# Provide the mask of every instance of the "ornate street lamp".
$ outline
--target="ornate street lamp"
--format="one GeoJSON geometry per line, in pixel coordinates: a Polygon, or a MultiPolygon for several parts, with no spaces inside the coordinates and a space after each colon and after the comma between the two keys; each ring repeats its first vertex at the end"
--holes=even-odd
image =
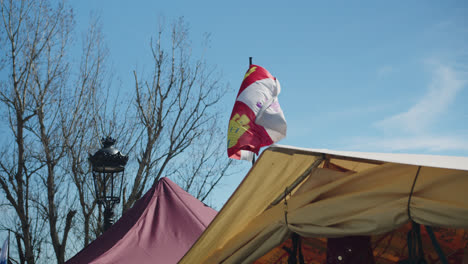
{"type": "Polygon", "coordinates": [[[97,203],[104,206],[104,231],[108,229],[113,223],[113,209],[115,204],[119,203],[123,185],[125,166],[128,160],[128,156],[123,155],[121,152],[113,147],[116,140],[110,137],[100,139],[102,143],[103,147],[93,155],[90,154],[88,159],[91,165],[97,203]]]}

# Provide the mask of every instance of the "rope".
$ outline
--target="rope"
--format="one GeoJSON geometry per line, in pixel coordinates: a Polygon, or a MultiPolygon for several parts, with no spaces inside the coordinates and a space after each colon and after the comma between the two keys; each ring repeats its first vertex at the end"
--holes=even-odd
{"type": "Polygon", "coordinates": [[[438,242],[431,227],[429,226],[425,226],[426,230],[428,233],[435,250],[436,250],[437,253],[442,264],[448,264],[447,257],[446,259],[445,255],[438,242]]]}
{"type": "Polygon", "coordinates": [[[427,264],[426,260],[424,258],[424,253],[423,251],[421,238],[420,231],[420,225],[414,222],[412,222],[413,226],[411,230],[409,231],[407,236],[408,250],[408,258],[403,260],[399,260],[398,264],[427,264]]]}
{"type": "MultiPolygon", "coordinates": [[[[293,232],[291,236],[292,246],[292,248],[283,247],[284,250],[289,254],[288,263],[289,264],[305,264],[302,249],[301,242],[301,238],[298,234],[293,232]]],[[[289,225],[287,216],[288,214],[288,209],[287,196],[291,194],[288,192],[288,188],[286,188],[284,194],[284,212],[285,222],[288,229],[289,229],[289,225]]]]}
{"type": "Polygon", "coordinates": [[[411,216],[410,207],[411,201],[414,191],[416,182],[418,178],[421,168],[421,166],[419,166],[414,179],[409,196],[407,206],[407,212],[409,219],[412,223],[412,229],[408,232],[407,237],[408,255],[408,259],[402,260],[397,263],[404,264],[422,264],[427,263],[424,258],[424,254],[423,250],[419,224],[415,222],[411,216]]]}
{"type": "Polygon", "coordinates": [[[301,238],[297,233],[293,233],[291,237],[292,244],[292,248],[288,248],[284,246],[283,247],[284,250],[289,254],[288,263],[289,264],[297,264],[297,263],[301,264],[305,264],[301,243],[301,238]]]}
{"type": "Polygon", "coordinates": [[[287,192],[288,190],[289,189],[285,188],[284,197],[284,214],[286,226],[287,226],[289,230],[288,224],[289,226],[287,216],[288,212],[288,208],[287,197],[288,193],[289,195],[291,194],[287,192]]]}
{"type": "Polygon", "coordinates": [[[409,219],[413,222],[414,222],[411,216],[410,210],[410,206],[411,200],[414,190],[417,179],[419,175],[420,169],[421,171],[421,166],[419,166],[413,182],[411,190],[409,196],[407,207],[407,212],[409,219]]]}
{"type": "MultiPolygon", "coordinates": [[[[413,182],[411,190],[409,196],[407,207],[407,213],[409,218],[412,223],[412,229],[408,233],[407,239],[408,247],[408,259],[398,262],[402,264],[405,263],[412,263],[423,264],[428,262],[424,259],[424,255],[420,230],[420,225],[415,222],[411,217],[410,206],[412,196],[414,192],[415,185],[419,175],[422,166],[419,166],[413,182]]],[[[442,264],[449,264],[435,236],[431,227],[429,226],[425,226],[435,250],[437,253],[442,264]]]]}

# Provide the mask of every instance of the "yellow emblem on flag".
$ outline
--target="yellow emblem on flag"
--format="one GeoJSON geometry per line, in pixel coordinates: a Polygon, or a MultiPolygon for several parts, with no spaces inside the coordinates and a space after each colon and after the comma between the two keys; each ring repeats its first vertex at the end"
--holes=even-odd
{"type": "Polygon", "coordinates": [[[253,67],[249,69],[249,70],[244,77],[244,79],[242,80],[244,80],[257,69],[257,67],[253,67]]]}
{"type": "Polygon", "coordinates": [[[240,116],[240,115],[236,113],[230,121],[229,123],[228,138],[228,148],[230,148],[238,143],[238,139],[251,127],[247,125],[250,123],[250,119],[245,115],[240,116]]]}

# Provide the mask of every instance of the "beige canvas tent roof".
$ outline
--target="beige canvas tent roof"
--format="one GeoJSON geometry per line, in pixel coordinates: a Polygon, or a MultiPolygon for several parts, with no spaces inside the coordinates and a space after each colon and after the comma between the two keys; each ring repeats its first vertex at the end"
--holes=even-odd
{"type": "Polygon", "coordinates": [[[378,235],[395,229],[410,221],[409,217],[419,224],[433,226],[468,229],[468,158],[425,155],[366,153],[297,148],[278,145],[274,145],[264,151],[242,182],[216,217],[180,263],[253,263],[282,243],[294,232],[303,237],[338,237],[352,235],[378,235]]]}

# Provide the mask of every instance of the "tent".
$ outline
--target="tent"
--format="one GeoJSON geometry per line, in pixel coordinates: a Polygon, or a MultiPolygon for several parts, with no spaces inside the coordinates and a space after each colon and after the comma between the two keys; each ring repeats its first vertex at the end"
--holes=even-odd
{"type": "Polygon", "coordinates": [[[166,264],[177,263],[216,215],[216,211],[207,206],[186,192],[177,185],[167,178],[162,178],[113,225],[107,231],[65,263],[71,264],[98,263],[162,263],[166,264]]]}
{"type": "MultiPolygon", "coordinates": [[[[433,228],[442,249],[448,258],[452,257],[463,258],[464,251],[466,258],[468,234],[468,158],[424,155],[346,152],[317,149],[305,149],[274,145],[264,151],[231,197],[208,227],[179,263],[286,263],[294,242],[292,238],[296,233],[301,239],[300,248],[306,263],[326,263],[326,242],[334,238],[353,236],[371,236],[375,263],[394,263],[408,256],[406,236],[412,222],[433,228]]],[[[430,242],[427,231],[423,229],[421,233],[427,259],[434,260],[438,257],[430,242]]]]}

